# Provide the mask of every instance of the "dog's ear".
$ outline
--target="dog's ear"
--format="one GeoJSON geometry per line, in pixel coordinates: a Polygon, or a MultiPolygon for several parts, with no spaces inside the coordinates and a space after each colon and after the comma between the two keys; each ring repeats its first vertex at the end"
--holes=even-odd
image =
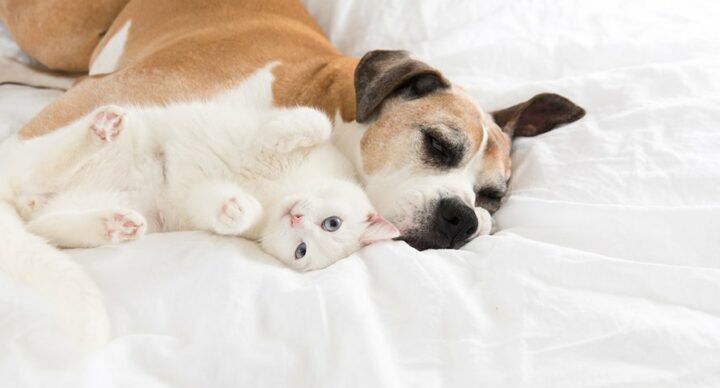
{"type": "Polygon", "coordinates": [[[356,68],[354,78],[356,98],[356,121],[362,123],[368,121],[388,97],[401,93],[407,98],[418,98],[440,89],[448,88],[450,84],[439,71],[420,61],[411,58],[408,52],[397,50],[377,50],[369,52],[361,58],[356,68]]]}
{"type": "Polygon", "coordinates": [[[576,121],[585,115],[585,110],[566,98],[556,94],[544,93],[535,96],[525,102],[492,113],[493,119],[510,138],[517,136],[535,136],[544,133],[562,125],[576,121]]]}

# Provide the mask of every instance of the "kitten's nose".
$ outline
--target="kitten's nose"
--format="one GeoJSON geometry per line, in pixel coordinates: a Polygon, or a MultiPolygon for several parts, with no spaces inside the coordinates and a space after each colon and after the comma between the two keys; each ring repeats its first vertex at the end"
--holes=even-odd
{"type": "Polygon", "coordinates": [[[291,214],[291,220],[290,218],[291,224],[291,226],[295,226],[299,224],[302,219],[302,215],[299,215],[291,214]]]}

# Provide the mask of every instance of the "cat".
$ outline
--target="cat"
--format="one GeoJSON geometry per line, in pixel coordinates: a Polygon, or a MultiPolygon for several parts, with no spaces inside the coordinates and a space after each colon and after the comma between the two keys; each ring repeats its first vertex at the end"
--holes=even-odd
{"type": "Polygon", "coordinates": [[[399,235],[398,229],[376,213],[363,189],[356,183],[353,166],[329,141],[332,125],[324,113],[309,107],[273,108],[245,107],[230,98],[210,103],[198,101],[148,107],[110,105],[101,107],[61,129],[40,137],[16,142],[1,153],[13,166],[0,173],[0,178],[10,182],[13,202],[29,231],[48,240],[53,245],[66,248],[91,247],[134,240],[146,233],[185,230],[204,230],[224,235],[245,237],[259,242],[262,249],[294,269],[305,271],[323,268],[376,241],[393,239],[399,235]]]}

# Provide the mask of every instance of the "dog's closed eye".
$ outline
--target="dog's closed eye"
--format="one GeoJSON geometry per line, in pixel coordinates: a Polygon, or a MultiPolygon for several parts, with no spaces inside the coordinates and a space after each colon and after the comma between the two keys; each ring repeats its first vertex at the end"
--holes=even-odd
{"type": "Polygon", "coordinates": [[[451,143],[430,129],[425,128],[423,131],[423,136],[425,159],[428,163],[434,165],[432,166],[449,168],[457,166],[462,159],[464,151],[464,147],[461,145],[451,143]]]}
{"type": "Polygon", "coordinates": [[[476,190],[476,195],[475,206],[483,208],[487,210],[491,213],[493,213],[498,210],[506,193],[506,190],[497,187],[489,186],[485,186],[487,187],[482,187],[476,190]]]}

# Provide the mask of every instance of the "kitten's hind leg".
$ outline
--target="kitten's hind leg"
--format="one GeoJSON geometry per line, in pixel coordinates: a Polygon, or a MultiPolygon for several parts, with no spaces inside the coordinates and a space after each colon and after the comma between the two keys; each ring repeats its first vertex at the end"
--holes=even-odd
{"type": "Polygon", "coordinates": [[[15,199],[14,205],[20,216],[24,220],[29,220],[37,212],[41,210],[48,202],[51,196],[50,194],[35,194],[26,193],[18,195],[15,199]]]}
{"type": "MultiPolygon", "coordinates": [[[[80,190],[60,193],[44,198],[44,203],[39,205],[27,222],[27,228],[31,232],[47,239],[56,246],[68,248],[93,247],[109,244],[113,244],[136,239],[146,233],[147,223],[144,217],[138,212],[128,209],[123,194],[108,192],[89,192],[80,190]]],[[[30,195],[29,200],[39,201],[30,195]]]]}
{"type": "Polygon", "coordinates": [[[52,181],[59,176],[70,175],[90,157],[109,143],[115,141],[126,126],[127,116],[123,108],[109,105],[98,108],[74,122],[48,136],[48,145],[44,151],[34,156],[33,180],[42,186],[48,180],[52,181]]]}
{"type": "Polygon", "coordinates": [[[262,212],[262,208],[258,200],[235,184],[230,182],[207,182],[196,184],[186,193],[184,210],[189,221],[191,228],[210,231],[223,235],[239,235],[255,225],[259,219],[262,212]]]}
{"type": "Polygon", "coordinates": [[[124,108],[114,105],[105,105],[95,109],[90,113],[77,120],[64,129],[67,133],[63,137],[69,146],[77,146],[76,142],[90,140],[96,144],[103,144],[111,142],[117,139],[126,126],[127,113],[124,108]]]}
{"type": "Polygon", "coordinates": [[[102,142],[111,142],[115,140],[125,128],[125,117],[126,113],[124,109],[118,106],[112,105],[109,105],[98,108],[89,115],[90,121],[89,131],[93,134],[102,142]]]}
{"type": "Polygon", "coordinates": [[[329,139],[332,129],[332,124],[326,115],[322,112],[313,108],[307,107],[297,107],[295,108],[284,108],[273,112],[269,120],[265,122],[264,126],[263,137],[265,147],[271,150],[283,153],[290,152],[301,147],[310,147],[321,143],[329,139]]]}
{"type": "Polygon", "coordinates": [[[141,214],[132,210],[121,208],[107,209],[81,211],[73,210],[65,212],[53,212],[40,215],[27,223],[27,227],[30,232],[45,238],[52,244],[64,248],[86,248],[135,240],[145,234],[147,222],[141,214]]]}

